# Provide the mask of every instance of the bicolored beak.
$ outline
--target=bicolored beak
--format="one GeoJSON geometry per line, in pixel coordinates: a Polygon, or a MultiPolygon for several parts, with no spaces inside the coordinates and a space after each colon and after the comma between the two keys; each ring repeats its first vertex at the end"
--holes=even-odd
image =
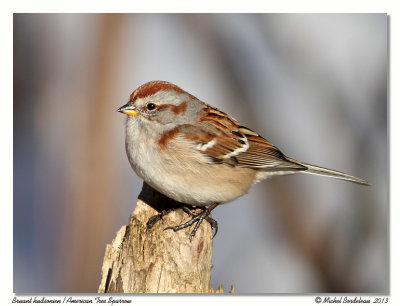
{"type": "Polygon", "coordinates": [[[131,116],[135,116],[139,114],[138,110],[129,102],[128,103],[119,108],[117,111],[125,114],[131,116]]]}

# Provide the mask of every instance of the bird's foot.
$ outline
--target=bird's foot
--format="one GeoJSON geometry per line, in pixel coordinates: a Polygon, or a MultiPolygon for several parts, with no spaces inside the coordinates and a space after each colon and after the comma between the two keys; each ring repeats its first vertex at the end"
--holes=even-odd
{"type": "MultiPolygon", "coordinates": [[[[217,234],[218,229],[218,225],[217,221],[210,217],[209,216],[210,212],[218,205],[214,204],[206,208],[201,208],[204,210],[199,213],[194,213],[191,209],[186,206],[182,206],[182,210],[194,218],[185,223],[177,226],[170,226],[165,228],[164,230],[171,229],[176,232],[177,231],[188,227],[195,223],[194,229],[192,231],[189,237],[190,242],[204,219],[210,224],[213,231],[215,230],[213,237],[217,234]]],[[[153,227],[156,222],[160,220],[166,215],[172,211],[179,208],[172,208],[170,209],[161,211],[161,213],[150,218],[146,225],[146,234],[153,227]]]]}

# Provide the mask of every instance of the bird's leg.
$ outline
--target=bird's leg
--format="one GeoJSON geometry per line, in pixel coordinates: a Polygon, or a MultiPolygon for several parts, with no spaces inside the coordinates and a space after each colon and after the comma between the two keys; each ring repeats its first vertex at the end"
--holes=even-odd
{"type": "MultiPolygon", "coordinates": [[[[207,216],[205,219],[211,226],[214,231],[215,228],[215,232],[213,235],[214,238],[217,233],[218,229],[218,225],[217,221],[212,218],[207,216]]],[[[196,217],[198,214],[193,213],[188,207],[184,206],[181,208],[188,214],[194,217],[196,217]]],[[[197,207],[203,209],[203,211],[207,209],[208,208],[202,207],[197,207]]],[[[209,212],[210,213],[217,205],[215,207],[210,209],[209,212]]],[[[197,231],[197,228],[196,229],[197,231]]]]}
{"type": "Polygon", "coordinates": [[[184,228],[188,227],[193,224],[196,223],[194,228],[189,237],[190,241],[191,241],[196,232],[203,220],[206,220],[210,224],[213,231],[215,230],[213,237],[217,234],[218,229],[218,225],[217,221],[208,216],[214,208],[218,206],[218,204],[213,204],[206,208],[200,207],[204,210],[199,213],[194,213],[190,208],[186,206],[178,207],[171,208],[167,210],[163,210],[158,214],[151,217],[148,221],[146,225],[146,233],[148,233],[150,229],[154,226],[157,221],[161,220],[164,216],[177,209],[182,207],[182,210],[194,218],[185,223],[178,226],[171,226],[164,229],[164,230],[169,229],[176,231],[180,230],[184,228]]]}
{"type": "Polygon", "coordinates": [[[160,213],[149,218],[149,219],[146,224],[146,234],[148,234],[149,230],[154,226],[156,222],[160,220],[166,215],[170,213],[170,212],[175,210],[179,208],[178,207],[174,207],[167,210],[162,210],[161,213],[160,213]]]}
{"type": "Polygon", "coordinates": [[[215,232],[213,236],[214,237],[215,236],[218,230],[218,226],[217,221],[216,221],[210,217],[209,216],[212,210],[218,206],[218,204],[212,204],[199,213],[193,213],[189,208],[184,206],[183,210],[194,218],[185,223],[177,226],[170,226],[166,228],[165,229],[165,230],[170,229],[177,231],[190,226],[195,223],[196,223],[194,228],[191,233],[189,237],[190,241],[191,241],[200,225],[201,225],[202,221],[205,220],[210,223],[211,226],[214,231],[215,228],[215,232]]]}

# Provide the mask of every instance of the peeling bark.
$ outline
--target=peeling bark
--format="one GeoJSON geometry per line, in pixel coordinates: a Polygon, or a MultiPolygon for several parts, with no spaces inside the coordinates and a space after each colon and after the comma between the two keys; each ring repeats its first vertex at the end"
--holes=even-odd
{"type": "MultiPolygon", "coordinates": [[[[162,210],[181,205],[159,193],[144,183],[143,188],[134,211],[130,216],[129,225],[121,227],[111,244],[107,245],[102,268],[102,277],[98,292],[103,293],[215,293],[210,283],[212,263],[212,229],[209,223],[203,221],[191,243],[188,239],[193,227],[186,228],[176,232],[164,229],[168,226],[178,225],[190,220],[189,216],[180,209],[173,211],[165,216],[146,234],[146,224],[149,218],[157,214],[162,210]]],[[[216,292],[224,292],[221,285],[216,292]]]]}

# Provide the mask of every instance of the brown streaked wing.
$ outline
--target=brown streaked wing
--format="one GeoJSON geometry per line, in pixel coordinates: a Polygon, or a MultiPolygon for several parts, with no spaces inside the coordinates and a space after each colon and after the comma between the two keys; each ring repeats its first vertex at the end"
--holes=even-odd
{"type": "Polygon", "coordinates": [[[237,166],[242,167],[259,168],[270,169],[268,168],[287,170],[291,169],[302,170],[306,170],[306,167],[298,163],[288,160],[282,152],[277,148],[265,139],[253,131],[245,127],[241,126],[239,130],[247,139],[249,144],[249,148],[245,151],[236,156],[238,162],[237,166]]]}
{"type": "Polygon", "coordinates": [[[290,169],[305,170],[307,167],[289,160],[274,146],[255,132],[241,125],[234,118],[215,108],[208,106],[204,110],[204,114],[201,122],[197,125],[183,125],[179,127],[179,134],[183,137],[193,142],[197,147],[198,151],[208,157],[209,162],[216,163],[224,163],[232,166],[252,168],[292,170],[290,169]]]}
{"type": "Polygon", "coordinates": [[[191,125],[183,125],[179,127],[179,134],[183,137],[193,142],[197,147],[199,152],[208,157],[211,162],[218,163],[225,163],[232,165],[236,163],[232,157],[236,156],[235,152],[246,150],[247,140],[239,133],[229,132],[229,129],[221,123],[217,125],[211,122],[206,121],[195,126],[191,125]],[[211,141],[215,141],[214,145],[211,141]],[[210,147],[206,147],[208,143],[210,147]]]}

